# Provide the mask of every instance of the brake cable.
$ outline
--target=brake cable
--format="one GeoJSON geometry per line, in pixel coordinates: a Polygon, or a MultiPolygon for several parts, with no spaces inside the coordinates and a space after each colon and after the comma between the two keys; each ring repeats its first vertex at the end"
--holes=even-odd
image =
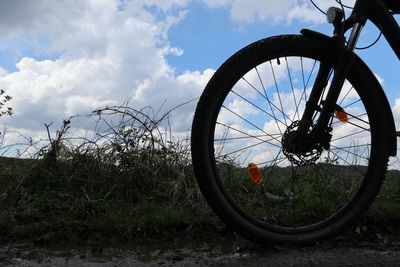
{"type": "MultiPolygon", "coordinates": [[[[370,48],[376,44],[380,39],[382,35],[382,27],[383,26],[379,25],[378,26],[380,32],[376,40],[374,41],[369,45],[362,47],[355,47],[356,50],[364,50],[370,48]]],[[[344,20],[346,19],[345,14],[345,8],[349,9],[353,9],[353,7],[346,5],[342,3],[342,0],[335,0],[340,6],[343,12],[344,16],[344,20]]],[[[313,0],[310,0],[314,7],[319,10],[319,11],[325,15],[327,15],[327,13],[322,10],[313,0]]]]}

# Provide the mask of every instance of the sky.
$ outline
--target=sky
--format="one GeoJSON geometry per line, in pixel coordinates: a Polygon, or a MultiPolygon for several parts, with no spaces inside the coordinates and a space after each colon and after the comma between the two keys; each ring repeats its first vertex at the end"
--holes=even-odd
{"type": "MultiPolygon", "coordinates": [[[[75,1],[71,0],[14,0],[0,2],[0,88],[6,91],[13,98],[10,104],[14,111],[13,117],[0,117],[0,121],[9,131],[7,142],[17,142],[16,132],[35,138],[46,136],[44,124],[54,122],[56,128],[68,116],[85,115],[97,108],[125,103],[137,108],[148,106],[167,110],[193,99],[197,99],[215,70],[234,52],[252,42],[269,36],[287,33],[298,33],[304,27],[330,34],[333,28],[326,24],[324,16],[315,9],[308,0],[100,0],[75,1]]],[[[376,46],[358,53],[370,66],[381,82],[390,100],[396,119],[400,117],[400,86],[396,79],[400,66],[396,57],[382,38],[376,46]]],[[[196,100],[174,111],[171,115],[172,130],[178,135],[183,136],[189,132],[196,100]]],[[[378,32],[372,25],[367,25],[359,45],[367,45],[376,39],[378,32]]],[[[333,0],[314,0],[323,10],[337,3],[333,0]]],[[[345,4],[351,5],[354,1],[347,0],[345,4]]]]}

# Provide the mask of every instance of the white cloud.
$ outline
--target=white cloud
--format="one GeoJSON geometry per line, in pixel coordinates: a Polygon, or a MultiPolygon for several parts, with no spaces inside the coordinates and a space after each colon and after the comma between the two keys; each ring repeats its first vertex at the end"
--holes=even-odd
{"type": "Polygon", "coordinates": [[[393,107],[392,106],[393,117],[394,115],[394,120],[396,124],[396,127],[397,129],[400,128],[400,98],[397,98],[395,101],[395,103],[393,107]]]}
{"type": "MultiPolygon", "coordinates": [[[[13,13],[12,20],[1,16],[5,11],[0,7],[0,17],[4,18],[0,32],[17,39],[30,35],[31,41],[36,41],[44,36],[50,40],[48,46],[41,48],[62,53],[59,58],[52,60],[38,60],[27,57],[23,58],[16,64],[17,70],[11,73],[0,68],[0,87],[13,97],[12,106],[16,115],[7,120],[9,128],[27,132],[43,130],[43,123],[53,122],[59,123],[68,116],[88,113],[91,109],[106,105],[118,105],[125,101],[137,108],[150,105],[157,109],[166,100],[164,108],[166,110],[194,98],[198,97],[213,71],[209,70],[202,72],[188,72],[178,76],[166,60],[167,54],[180,55],[183,51],[169,45],[167,33],[170,27],[180,21],[186,14],[180,9],[188,3],[184,0],[156,1],[124,1],[110,0],[72,1],[59,1],[39,0],[22,8],[23,1],[17,0],[7,7],[7,11],[13,13]],[[147,9],[151,6],[158,9],[155,15],[147,9]]],[[[190,118],[189,114],[194,111],[194,102],[189,106],[183,107],[176,116],[182,119],[174,121],[177,130],[188,130],[190,118]]]]}
{"type": "MultiPolygon", "coordinates": [[[[29,57],[22,58],[16,65],[17,71],[10,72],[0,67],[0,87],[13,97],[12,104],[15,114],[12,118],[7,120],[9,127],[29,134],[43,130],[43,122],[60,122],[67,116],[78,114],[86,114],[91,109],[106,105],[116,105],[126,101],[134,107],[152,106],[157,109],[165,101],[164,109],[166,110],[199,96],[202,90],[212,74],[214,70],[194,71],[177,75],[166,59],[167,55],[181,55],[184,51],[170,45],[168,38],[169,29],[184,19],[187,14],[184,9],[194,0],[139,0],[135,1],[121,0],[92,0],[84,1],[62,0],[58,1],[48,0],[27,1],[23,0],[16,0],[6,3],[0,2],[0,33],[4,38],[31,43],[34,48],[42,53],[55,53],[59,56],[55,59],[40,60],[29,57]]],[[[293,20],[319,21],[321,16],[304,0],[201,0],[208,6],[214,8],[221,7],[229,9],[232,20],[241,23],[260,21],[289,22],[293,20]]],[[[173,126],[175,131],[184,133],[188,129],[194,109],[194,102],[181,108],[174,113],[173,126]]],[[[321,4],[327,5],[327,1],[317,1],[321,4]]]]}
{"type": "Polygon", "coordinates": [[[274,0],[266,2],[262,0],[255,0],[251,1],[245,0],[235,0],[232,4],[231,11],[231,15],[233,20],[241,22],[251,22],[255,20],[259,20],[264,21],[268,19],[271,19],[275,21],[280,21],[284,20],[285,16],[285,12],[295,5],[296,0],[288,0],[284,1],[278,0],[274,0]]]}
{"type": "MultiPolygon", "coordinates": [[[[293,6],[286,17],[288,21],[291,21],[296,20],[314,23],[322,23],[326,22],[325,16],[318,10],[316,8],[310,7],[310,5],[306,3],[304,3],[297,5],[293,6]]],[[[321,9],[325,11],[326,8],[321,9]]]]}
{"type": "Polygon", "coordinates": [[[232,0],[203,0],[203,1],[207,6],[212,7],[225,7],[231,5],[232,5],[233,0],[232,2],[232,0]]]}
{"type": "Polygon", "coordinates": [[[1,36],[22,33],[26,34],[31,32],[35,32],[45,28],[49,29],[60,29],[71,24],[70,20],[82,15],[88,3],[87,1],[77,1],[62,0],[58,1],[46,0],[35,1],[15,0],[14,1],[0,2],[0,30],[1,36]]]}
{"type": "MultiPolygon", "coordinates": [[[[313,6],[309,0],[271,0],[267,1],[263,0],[203,0],[206,5],[210,7],[228,7],[229,9],[232,20],[241,23],[247,23],[256,21],[291,22],[294,20],[316,23],[321,23],[326,21],[324,15],[313,6]]],[[[333,0],[325,1],[327,0],[316,0],[315,2],[319,8],[325,11],[331,6],[338,6],[337,2],[333,0]]],[[[354,6],[354,0],[348,0],[343,4],[350,6],[354,6]]]]}

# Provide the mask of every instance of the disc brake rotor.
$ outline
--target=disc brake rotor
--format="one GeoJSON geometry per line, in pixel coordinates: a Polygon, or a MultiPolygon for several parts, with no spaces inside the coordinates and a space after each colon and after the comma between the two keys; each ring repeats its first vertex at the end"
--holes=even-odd
{"type": "Polygon", "coordinates": [[[295,121],[289,126],[288,126],[283,136],[282,140],[283,154],[287,157],[289,161],[296,165],[301,166],[311,165],[315,163],[320,157],[323,150],[322,146],[318,144],[314,145],[312,148],[305,152],[300,152],[296,147],[297,143],[296,142],[296,137],[298,137],[297,132],[298,126],[300,125],[300,121],[295,121]]]}

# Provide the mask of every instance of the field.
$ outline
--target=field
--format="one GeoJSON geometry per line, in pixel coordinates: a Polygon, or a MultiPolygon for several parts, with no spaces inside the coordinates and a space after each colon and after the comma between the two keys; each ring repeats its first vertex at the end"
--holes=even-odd
{"type": "MultiPolygon", "coordinates": [[[[199,190],[192,171],[189,142],[167,137],[159,127],[161,119],[154,120],[151,109],[137,111],[127,107],[123,108],[119,107],[96,111],[95,115],[99,118],[98,130],[92,139],[87,138],[77,141],[67,136],[72,124],[71,120],[65,120],[53,138],[49,131],[49,141],[30,157],[0,157],[0,235],[3,242],[26,240],[41,242],[89,240],[96,238],[107,240],[126,241],[179,234],[201,235],[205,232],[212,233],[227,232],[224,227],[208,207],[199,190]],[[112,125],[107,116],[118,116],[118,125],[112,125]],[[101,121],[108,127],[99,127],[101,121]]],[[[390,170],[381,192],[367,214],[360,219],[356,225],[348,229],[346,235],[367,236],[376,238],[382,235],[396,236],[400,233],[398,225],[400,221],[400,171],[390,170]]],[[[246,194],[241,190],[233,193],[246,200],[246,194]]],[[[277,168],[274,173],[283,174],[288,171],[283,168],[277,168]]],[[[339,166],[332,166],[332,171],[347,171],[339,166]]],[[[251,212],[257,212],[258,207],[254,207],[251,212]]],[[[226,165],[222,170],[230,168],[226,165]]]]}

